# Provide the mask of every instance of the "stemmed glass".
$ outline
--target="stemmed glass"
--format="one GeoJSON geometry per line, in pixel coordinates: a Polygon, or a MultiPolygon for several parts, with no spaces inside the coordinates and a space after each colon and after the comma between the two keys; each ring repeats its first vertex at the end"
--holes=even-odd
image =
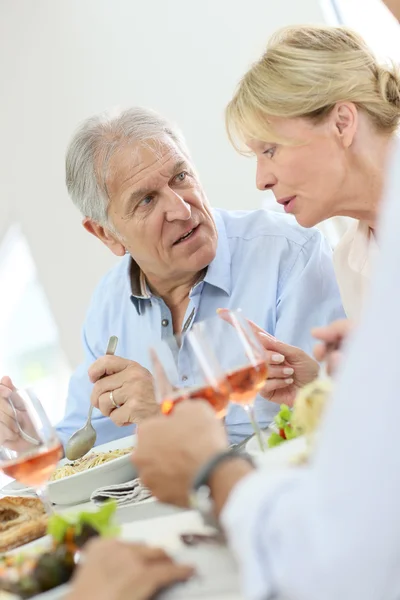
{"type": "Polygon", "coordinates": [[[214,409],[218,417],[224,418],[229,400],[230,389],[218,362],[212,350],[201,335],[190,340],[188,334],[182,335],[178,334],[153,345],[150,349],[150,356],[152,363],[156,397],[163,414],[169,414],[177,403],[184,400],[206,400],[214,409]],[[185,352],[180,354],[180,348],[185,345],[185,352]]]}
{"type": "Polygon", "coordinates": [[[265,350],[248,323],[240,311],[224,310],[223,318],[218,316],[195,323],[187,335],[191,342],[196,337],[203,340],[203,345],[207,344],[216,358],[230,388],[230,401],[242,405],[247,412],[257,438],[261,451],[265,450],[264,440],[255,416],[254,403],[258,392],[264,385],[268,375],[268,369],[265,350]]]}
{"type": "Polygon", "coordinates": [[[1,445],[0,450],[0,468],[6,475],[15,479],[25,485],[33,488],[42,502],[47,513],[51,515],[54,511],[47,495],[47,483],[63,454],[62,446],[39,400],[31,389],[14,391],[8,400],[1,399],[0,424],[1,445]]]}

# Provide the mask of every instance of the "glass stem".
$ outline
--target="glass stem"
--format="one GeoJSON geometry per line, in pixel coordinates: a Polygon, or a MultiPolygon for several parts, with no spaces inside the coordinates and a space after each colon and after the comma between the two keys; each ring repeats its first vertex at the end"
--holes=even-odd
{"type": "Polygon", "coordinates": [[[257,422],[255,415],[254,404],[245,404],[244,407],[249,416],[249,418],[256,436],[261,452],[265,452],[265,446],[263,438],[262,432],[257,422]]]}
{"type": "Polygon", "coordinates": [[[35,491],[37,495],[43,504],[45,510],[48,515],[51,516],[55,514],[55,512],[51,502],[49,498],[47,489],[47,485],[42,485],[44,486],[39,486],[35,488],[35,491]]]}

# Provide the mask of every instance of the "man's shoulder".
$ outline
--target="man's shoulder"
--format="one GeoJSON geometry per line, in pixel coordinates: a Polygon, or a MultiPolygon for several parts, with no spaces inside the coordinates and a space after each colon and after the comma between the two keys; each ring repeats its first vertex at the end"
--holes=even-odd
{"type": "Polygon", "coordinates": [[[236,239],[251,240],[261,238],[271,239],[278,238],[284,238],[291,243],[296,245],[303,246],[314,237],[317,238],[322,234],[315,228],[306,229],[297,224],[293,217],[273,211],[262,209],[248,211],[240,210],[230,211],[222,209],[214,209],[214,213],[217,222],[222,221],[225,227],[225,231],[228,239],[236,239]]]}

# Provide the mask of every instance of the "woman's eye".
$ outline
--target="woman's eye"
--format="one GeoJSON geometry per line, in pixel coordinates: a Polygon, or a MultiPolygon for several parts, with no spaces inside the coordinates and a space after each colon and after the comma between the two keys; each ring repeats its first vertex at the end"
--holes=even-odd
{"type": "Polygon", "coordinates": [[[274,155],[276,150],[276,146],[272,146],[274,147],[269,148],[263,152],[264,155],[268,155],[271,159],[274,155]]]}
{"type": "Polygon", "coordinates": [[[138,203],[138,207],[147,206],[148,206],[153,199],[153,196],[150,195],[145,197],[138,203]]]}

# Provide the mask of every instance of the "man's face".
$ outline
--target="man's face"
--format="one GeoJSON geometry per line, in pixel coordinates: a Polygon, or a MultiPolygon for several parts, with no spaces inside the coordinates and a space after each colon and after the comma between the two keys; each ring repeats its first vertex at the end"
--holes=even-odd
{"type": "Polygon", "coordinates": [[[108,215],[123,245],[148,278],[158,281],[177,281],[200,271],[210,264],[215,256],[217,245],[217,232],[208,202],[195,172],[186,156],[182,154],[172,142],[167,141],[156,145],[151,142],[138,145],[127,145],[119,149],[110,160],[106,184],[110,200],[108,215]]]}

